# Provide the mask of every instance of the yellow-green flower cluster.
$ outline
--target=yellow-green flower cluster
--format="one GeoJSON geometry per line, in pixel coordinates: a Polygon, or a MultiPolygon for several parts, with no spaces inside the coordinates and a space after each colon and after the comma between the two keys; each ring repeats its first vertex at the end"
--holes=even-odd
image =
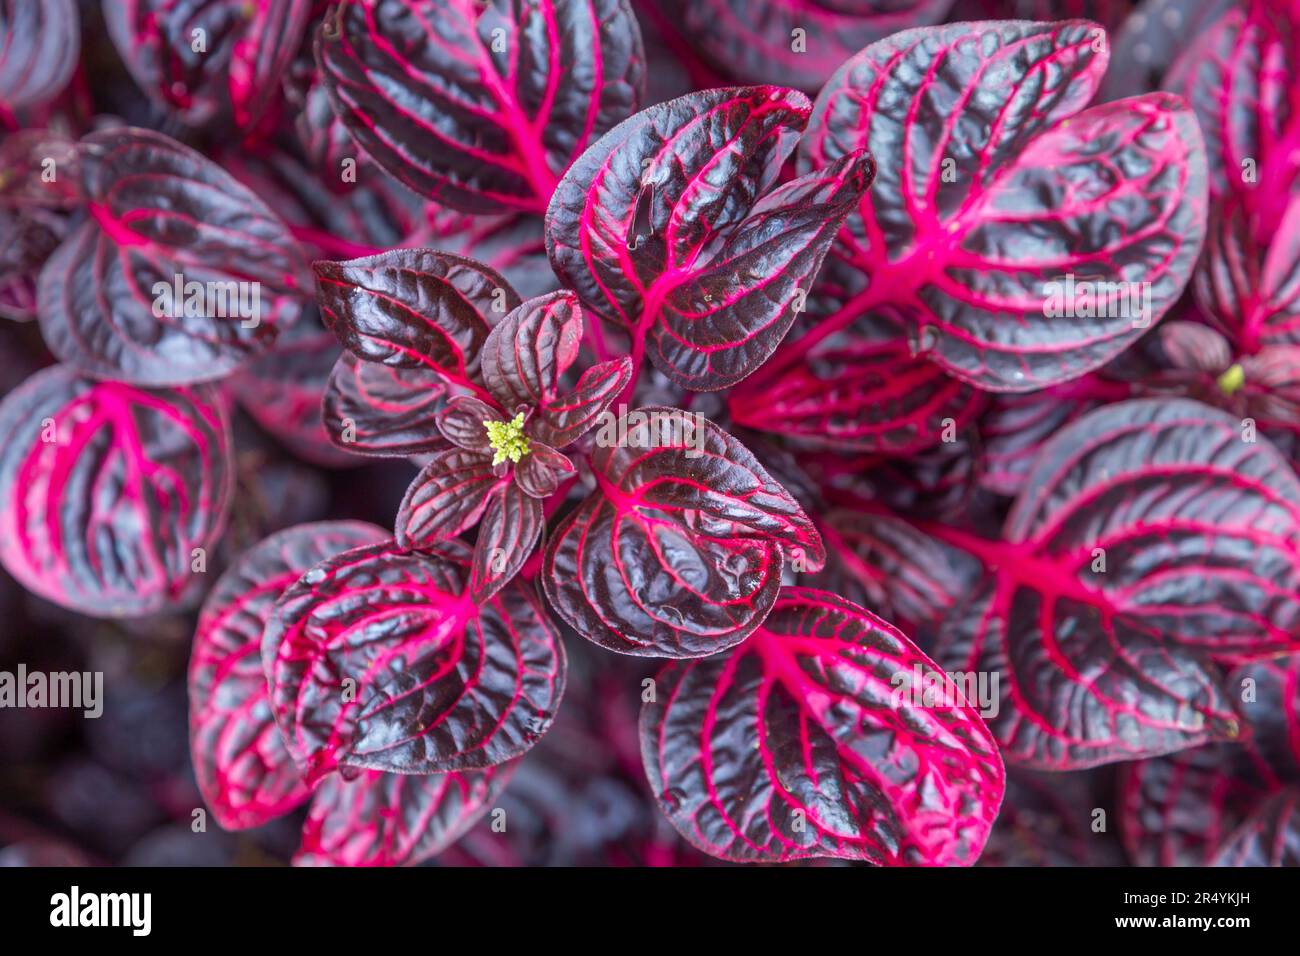
{"type": "Polygon", "coordinates": [[[486,420],[483,424],[487,432],[491,448],[494,452],[493,465],[498,465],[508,460],[517,464],[522,457],[530,452],[529,440],[524,434],[524,413],[519,413],[510,421],[486,420]]]}

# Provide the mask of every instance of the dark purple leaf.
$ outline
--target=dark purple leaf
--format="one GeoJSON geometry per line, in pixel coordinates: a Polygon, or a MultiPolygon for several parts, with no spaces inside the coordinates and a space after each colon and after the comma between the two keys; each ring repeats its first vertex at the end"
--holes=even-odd
{"type": "Polygon", "coordinates": [[[503,317],[521,303],[517,295],[501,274],[473,260],[428,249],[403,249],[344,262],[315,262],[321,316],[346,347],[362,359],[396,368],[430,370],[457,384],[470,386],[478,371],[479,355],[495,317],[503,317]]]}
{"type": "Polygon", "coordinates": [[[1300,628],[1300,483],[1273,446],[1246,433],[1241,422],[1199,403],[1173,399],[1128,401],[1099,409],[1071,424],[1048,442],[1006,521],[1003,543],[965,541],[991,572],[972,598],[949,615],[938,657],[949,669],[999,674],[1001,702],[990,724],[1008,760],[1041,769],[1072,769],[1161,754],[1240,736],[1242,726],[1211,656],[1267,656],[1295,648],[1300,628]]]}
{"type": "Polygon", "coordinates": [[[41,332],[54,355],[92,375],[147,385],[182,384],[219,378],[273,343],[277,327],[298,315],[300,304],[286,297],[304,293],[306,278],[298,247],[286,229],[256,197],[208,159],[161,134],[132,128],[117,128],[91,134],[81,141],[81,184],[90,214],[46,264],[40,278],[39,300],[41,332]]]}
{"type": "Polygon", "coordinates": [[[396,519],[396,539],[405,547],[421,546],[454,538],[478,522],[487,506],[490,495],[511,484],[508,478],[495,473],[490,454],[453,448],[438,453],[424,466],[409,486],[396,519]]]}
{"type": "Polygon", "coordinates": [[[655,699],[644,706],[641,721],[642,755],[653,792],[676,829],[695,846],[718,858],[745,862],[780,862],[825,856],[892,865],[971,865],[979,857],[1001,804],[1005,782],[1002,763],[988,730],[953,682],[895,628],[861,608],[827,592],[786,587],[771,614],[744,644],[727,655],[669,664],[655,679],[655,699]],[[923,690],[932,681],[940,693],[927,699],[923,690]]]}
{"type": "Polygon", "coordinates": [[[827,512],[818,525],[830,558],[826,574],[811,577],[810,582],[828,588],[905,626],[920,637],[932,633],[955,603],[979,580],[979,564],[965,552],[925,534],[908,521],[888,513],[838,509],[827,512]]]}
{"type": "Polygon", "coordinates": [[[577,359],[583,335],[583,313],[573,293],[561,291],[527,301],[504,318],[487,337],[481,356],[482,375],[488,389],[509,418],[521,408],[529,408],[528,435],[553,448],[563,447],[585,434],[626,387],[632,376],[632,365],[627,358],[605,362],[585,370],[573,392],[560,396],[561,378],[577,359]]]}
{"type": "Polygon", "coordinates": [[[228,418],[219,394],[208,386],[150,391],[115,382],[96,382],[63,365],[40,371],[4,398],[0,413],[0,562],[28,589],[67,608],[95,616],[138,617],[174,608],[197,588],[196,568],[206,568],[223,527],[230,502],[233,475],[228,418]]]}
{"type": "Polygon", "coordinates": [[[364,150],[381,167],[423,197],[470,213],[541,212],[565,169],[592,140],[637,109],[643,84],[644,60],[639,30],[626,0],[381,0],[365,4],[348,0],[327,17],[316,37],[316,55],[334,110],[364,150]]]}
{"type": "Polygon", "coordinates": [[[752,428],[781,435],[805,445],[845,451],[880,452],[901,455],[914,453],[956,436],[982,409],[983,395],[968,385],[949,376],[933,362],[912,356],[905,340],[856,338],[828,345],[772,383],[741,384],[728,398],[734,421],[752,428]]]}
{"type": "Polygon", "coordinates": [[[262,634],[276,600],[310,568],[334,554],[386,540],[384,529],[358,522],[323,522],[299,525],[273,535],[245,553],[224,573],[205,600],[196,628],[189,668],[190,732],[192,758],[199,789],[218,822],[227,829],[244,829],[264,824],[304,803],[309,795],[274,722],[260,651],[262,634]]]}
{"type": "Polygon", "coordinates": [[[469,552],[462,544],[408,552],[391,543],[357,549],[319,563],[283,594],[264,633],[262,656],[270,680],[273,709],[289,750],[310,785],[336,770],[372,769],[394,773],[423,774],[482,769],[518,756],[533,746],[552,723],[566,679],[564,651],[544,609],[532,589],[514,582],[479,605],[468,595],[469,552]]]}
{"type": "Polygon", "coordinates": [[[369,770],[350,780],[336,774],[323,781],[314,793],[311,809],[303,828],[302,843],[293,863],[303,866],[411,866],[432,858],[456,841],[489,810],[517,767],[514,762],[478,771],[425,775],[395,774],[369,770]]]}
{"type": "Polygon", "coordinates": [[[1290,147],[1288,127],[1300,106],[1300,88],[1278,79],[1294,73],[1298,60],[1291,9],[1265,0],[1247,0],[1233,4],[1202,29],[1188,35],[1163,85],[1185,97],[1193,110],[1206,139],[1210,196],[1242,204],[1249,215],[1259,221],[1261,238],[1275,231],[1300,169],[1300,159],[1290,147]]]}
{"type": "Polygon", "coordinates": [[[447,399],[448,387],[441,375],[424,367],[396,367],[362,360],[346,351],[335,364],[324,393],[322,415],[330,440],[338,447],[358,454],[401,457],[446,449],[446,443],[437,430],[436,418],[447,399]]]}
{"type": "Polygon", "coordinates": [[[68,83],[76,67],[81,44],[79,15],[74,0],[0,0],[0,107],[11,112],[41,105],[57,96],[68,83]]]}
{"type": "Polygon", "coordinates": [[[1204,235],[1205,181],[1203,146],[1193,115],[1178,98],[1158,93],[1083,110],[1095,93],[1107,60],[1104,32],[1089,21],[1042,22],[959,23],[903,32],[869,47],[845,63],[819,94],[800,153],[801,170],[831,169],[864,147],[882,162],[878,181],[849,219],[834,256],[870,279],[864,291],[780,354],[763,374],[771,378],[871,309],[892,308],[908,316],[913,347],[959,378],[991,391],[1028,391],[1075,377],[1100,366],[1133,342],[1173,304],[1187,283],[1204,235]]]}
{"type": "MultiPolygon", "coordinates": [[[[314,316],[297,323],[280,336],[274,352],[254,359],[230,379],[227,388],[247,414],[300,458],[327,468],[359,463],[359,459],[336,448],[322,420],[322,403],[332,371],[341,359],[341,349],[335,337],[316,322],[314,316]]],[[[343,445],[349,451],[356,451],[352,446],[343,445]]]]}
{"type": "Polygon", "coordinates": [[[1262,243],[1254,236],[1259,223],[1248,221],[1240,203],[1219,207],[1211,218],[1205,253],[1196,276],[1196,292],[1203,309],[1230,338],[1237,350],[1249,354],[1267,346],[1300,345],[1300,194],[1287,204],[1277,229],[1262,243]]]}
{"type": "Polygon", "coordinates": [[[473,555],[470,589],[471,598],[477,602],[485,601],[513,578],[532,555],[541,536],[545,521],[542,502],[536,497],[530,496],[518,482],[510,482],[493,494],[483,515],[473,555]]]}
{"type": "Polygon", "coordinates": [[[714,390],[733,385],[757,368],[779,344],[799,312],[838,229],[871,182],[875,166],[869,156],[858,152],[800,179],[775,187],[777,177],[809,115],[809,100],[798,92],[778,87],[751,87],[694,93],[644,111],[625,121],[586,151],[558,185],[547,213],[547,250],[556,273],[593,310],[644,339],[651,361],[678,385],[696,390],[714,390]]]}
{"type": "Polygon", "coordinates": [[[821,539],[800,506],[739,442],[708,420],[676,409],[653,407],[627,413],[597,430],[591,463],[599,489],[557,526],[546,554],[543,582],[553,608],[584,637],[608,649],[637,656],[696,657],[717,653],[742,641],[762,622],[776,599],[787,559],[801,570],[818,570],[826,559],[821,539]]]}

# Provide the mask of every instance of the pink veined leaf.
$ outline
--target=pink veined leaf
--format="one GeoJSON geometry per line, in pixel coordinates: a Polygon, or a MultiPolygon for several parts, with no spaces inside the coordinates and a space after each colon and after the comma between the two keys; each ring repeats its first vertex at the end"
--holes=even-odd
{"type": "Polygon", "coordinates": [[[244,129],[253,125],[273,98],[304,34],[312,12],[313,0],[201,0],[181,5],[172,0],[105,0],[103,7],[107,31],[134,80],[150,98],[189,125],[203,125],[225,111],[233,111],[235,121],[244,129]]]}
{"type": "Polygon", "coordinates": [[[433,857],[463,836],[490,808],[511,777],[518,762],[514,761],[482,770],[426,775],[395,774],[369,770],[350,780],[336,774],[323,781],[315,791],[294,864],[301,866],[414,866],[433,857]]]}
{"type": "Polygon", "coordinates": [[[335,113],[374,162],[421,196],[469,213],[542,212],[564,170],[589,143],[639,107],[644,81],[644,56],[638,26],[626,0],[347,0],[325,19],[316,36],[316,57],[335,113]]]}
{"type": "Polygon", "coordinates": [[[1242,203],[1221,204],[1211,218],[1205,254],[1196,275],[1196,295],[1203,308],[1231,340],[1238,351],[1250,355],[1268,346],[1300,346],[1300,192],[1286,202],[1279,225],[1262,243],[1255,238],[1257,223],[1248,220],[1242,203]]]}
{"type": "Polygon", "coordinates": [[[192,760],[199,789],[218,822],[227,830],[257,827],[301,805],[309,795],[275,724],[260,652],[262,633],[276,600],[310,568],[336,553],[386,540],[384,529],[360,522],[323,522],[296,526],[270,536],[242,555],[218,580],[205,601],[197,623],[189,669],[190,737],[192,760]]]}
{"type": "Polygon", "coordinates": [[[674,826],[689,842],[715,857],[742,862],[785,862],[813,857],[835,857],[887,865],[973,865],[983,848],[1003,798],[1005,778],[997,747],[977,712],[949,679],[899,631],[867,611],[828,592],[785,587],[771,614],[746,642],[726,655],[670,663],[656,678],[656,698],[642,707],[641,752],[653,793],[674,826]]]}
{"type": "Polygon", "coordinates": [[[329,376],[323,399],[322,416],[330,441],[337,447],[361,455],[401,457],[444,450],[448,445],[437,430],[436,417],[447,401],[449,389],[442,375],[425,367],[398,367],[361,360],[352,352],[343,352],[329,376]]]}
{"type": "Polygon", "coordinates": [[[751,87],[696,92],[640,112],[611,131],[584,153],[558,184],[546,215],[547,252],[557,276],[600,316],[632,331],[638,360],[643,347],[654,365],[678,385],[698,391],[723,389],[745,378],[773,352],[793,323],[840,225],[871,182],[875,164],[861,151],[797,180],[775,185],[781,170],[807,120],[810,105],[803,94],[779,87],[751,87]]]}
{"type": "Polygon", "coordinates": [[[470,592],[473,601],[487,600],[517,574],[532,555],[542,535],[545,523],[545,514],[542,501],[526,492],[518,482],[510,482],[492,495],[483,514],[473,555],[470,592]]]}
{"type": "Polygon", "coordinates": [[[1210,864],[1214,866],[1241,867],[1300,867],[1300,787],[1291,787],[1276,794],[1262,805],[1230,835],[1210,864]]]}
{"type": "Polygon", "coordinates": [[[96,382],[65,366],[53,366],[34,375],[5,397],[0,409],[0,562],[27,589],[67,608],[93,616],[136,617],[176,608],[190,598],[198,583],[193,571],[196,555],[209,555],[224,528],[233,482],[229,424],[221,395],[209,386],[150,391],[115,382],[96,382]]]}
{"type": "Polygon", "coordinates": [[[845,451],[874,452],[908,456],[956,435],[977,416],[983,405],[984,395],[969,385],[949,376],[933,362],[912,355],[905,338],[873,339],[848,332],[843,341],[834,340],[774,382],[738,386],[727,398],[733,420],[742,425],[789,438],[803,445],[845,451]]]}
{"type": "Polygon", "coordinates": [[[575,295],[565,290],[530,299],[501,320],[489,334],[481,354],[481,370],[484,383],[507,419],[521,409],[527,409],[527,435],[557,450],[577,440],[597,423],[611,403],[622,393],[632,376],[632,364],[626,357],[593,365],[582,373],[572,391],[561,393],[562,378],[577,360],[583,336],[583,313],[575,295]]]}
{"type": "Polygon", "coordinates": [[[491,454],[455,447],[435,454],[412,481],[401,503],[395,525],[396,538],[403,547],[415,547],[453,539],[474,526],[482,517],[492,495],[511,485],[509,477],[494,473],[491,454]]]}
{"type": "Polygon", "coordinates": [[[661,3],[693,44],[736,78],[746,82],[788,84],[815,92],[843,61],[866,46],[897,31],[942,20],[953,0],[905,0],[896,3],[879,0],[812,0],[794,5],[783,0],[654,0],[661,3]]]}
{"type": "Polygon", "coordinates": [[[423,369],[440,374],[451,383],[474,388],[481,350],[495,317],[502,317],[521,303],[517,293],[498,272],[474,260],[429,249],[402,249],[343,262],[318,261],[314,265],[322,317],[346,348],[364,360],[400,369],[423,369]]]}
{"type": "Polygon", "coordinates": [[[598,490],[562,520],[551,536],[541,577],[552,608],[585,638],[607,649],[631,655],[685,658],[711,655],[740,643],[762,622],[775,602],[786,562],[801,570],[817,571],[826,561],[821,538],[798,503],[737,440],[701,416],[675,409],[652,407],[626,412],[597,429],[591,464],[598,490]]]}
{"type": "Polygon", "coordinates": [[[1211,197],[1243,205],[1250,218],[1258,221],[1260,240],[1274,233],[1300,169],[1296,146],[1300,143],[1300,89],[1285,79],[1293,75],[1300,63],[1300,39],[1295,32],[1295,9],[1289,0],[1243,0],[1230,6],[1218,17],[1190,37],[1165,79],[1164,87],[1186,97],[1206,137],[1211,197]]]}
{"type": "Polygon", "coordinates": [[[1181,100],[1163,92],[1083,109],[1095,94],[1107,61],[1104,30],[1089,21],[1043,22],[957,23],[905,31],[866,48],[844,64],[819,93],[799,155],[801,171],[829,169],[865,147],[881,162],[878,181],[850,216],[831,255],[839,268],[855,268],[868,278],[864,288],[812,331],[782,348],[753,383],[773,381],[827,339],[875,309],[890,308],[907,316],[911,345],[956,377],[989,391],[1029,391],[1079,376],[1100,366],[1133,342],[1179,298],[1196,262],[1204,232],[1206,186],[1203,145],[1194,117],[1181,100]]]}
{"type": "Polygon", "coordinates": [[[469,550],[459,542],[420,550],[405,550],[390,542],[346,552],[316,565],[282,595],[263,635],[262,656],[276,718],[289,750],[310,786],[337,769],[350,779],[358,768],[413,775],[484,769],[523,754],[537,742],[553,721],[565,683],[564,650],[541,602],[532,589],[514,581],[483,603],[475,603],[468,592],[469,550]]]}
{"type": "Polygon", "coordinates": [[[79,15],[74,0],[0,0],[0,107],[11,112],[41,105],[57,96],[69,82],[76,67],[81,44],[79,15]]]}
{"type": "Polygon", "coordinates": [[[212,162],[162,134],[123,126],[90,134],[79,143],[81,187],[89,216],[48,260],[39,279],[39,319],[44,340],[56,356],[92,375],[146,385],[184,384],[220,378],[272,344],[278,327],[298,316],[307,279],[299,248],[284,226],[259,199],[212,162]]]}
{"type": "Polygon", "coordinates": [[[1300,481],[1268,442],[1243,440],[1241,421],[1197,402],[1154,398],[1110,405],[1086,415],[1049,440],[1010,513],[1000,543],[936,532],[981,557],[990,573],[971,598],[953,610],[942,629],[938,659],[951,670],[999,673],[1001,702],[990,724],[1008,761],[1042,769],[1073,769],[1167,753],[1241,735],[1241,722],[1211,658],[1269,656],[1295,649],[1300,628],[1300,481]]]}

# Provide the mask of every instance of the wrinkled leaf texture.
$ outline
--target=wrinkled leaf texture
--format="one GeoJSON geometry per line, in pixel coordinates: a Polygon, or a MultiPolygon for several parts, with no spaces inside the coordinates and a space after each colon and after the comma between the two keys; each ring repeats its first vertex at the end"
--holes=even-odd
{"type": "Polygon", "coordinates": [[[233,482],[228,416],[219,393],[209,386],[151,391],[116,382],[96,382],[63,365],[36,373],[3,399],[0,415],[0,562],[29,590],[74,611],[101,617],[134,617],[169,610],[187,600],[196,580],[192,571],[196,548],[209,560],[224,528],[233,482]]]}
{"type": "Polygon", "coordinates": [[[274,343],[277,326],[298,316],[300,304],[285,297],[304,294],[307,278],[300,251],[286,228],[259,199],[211,161],[160,133],[125,126],[90,134],[79,143],[81,186],[88,216],[46,263],[39,281],[39,320],[44,339],[54,355],[92,375],[144,385],[186,384],[220,378],[274,343]],[[179,274],[183,283],[198,282],[215,293],[196,308],[154,290],[158,282],[173,290],[179,274]],[[256,304],[258,316],[242,315],[256,304]]]}
{"type": "Polygon", "coordinates": [[[206,598],[196,628],[189,668],[190,734],[192,760],[199,789],[218,823],[227,830],[257,827],[305,803],[311,791],[304,785],[274,721],[260,650],[263,631],[279,595],[314,565],[338,553],[387,540],[385,530],[366,523],[341,521],[303,524],[275,533],[244,553],[223,574],[206,598]]]}
{"type": "Polygon", "coordinates": [[[1298,543],[1300,539],[1300,484],[1285,461],[1267,441],[1244,441],[1241,421],[1199,403],[1180,399],[1146,399],[1112,404],[1086,415],[1049,440],[1006,520],[1001,546],[974,546],[990,569],[985,581],[943,624],[937,659],[951,671],[998,672],[1001,702],[990,724],[1008,761],[1042,769],[1066,770],[1161,754],[1240,736],[1241,724],[1212,657],[1275,655],[1295,648],[1300,626],[1298,543]]]}
{"type": "Polygon", "coordinates": [[[793,323],[841,223],[871,182],[875,163],[859,150],[804,177],[777,186],[779,175],[808,119],[810,103],[802,93],[779,87],[749,87],[693,93],[647,109],[620,124],[585,152],[559,183],[546,214],[546,248],[556,274],[602,317],[632,331],[656,367],[680,386],[701,392],[729,387],[747,376],[772,353],[793,323]]]}
{"type": "Polygon", "coordinates": [[[653,792],[674,826],[690,843],[718,858],[746,862],[784,862],[815,857],[834,857],[894,865],[971,865],[979,858],[1002,800],[1006,777],[995,743],[978,715],[940,671],[897,630],[865,610],[825,591],[786,587],[771,614],[746,642],[727,655],[669,664],[656,678],[656,700],[644,705],[641,720],[642,755],[653,792]],[[907,692],[927,677],[941,681],[949,694],[940,701],[912,701],[907,692]]]}
{"type": "Polygon", "coordinates": [[[1194,116],[1182,101],[1163,92],[1088,108],[1108,62],[1103,30],[1087,20],[1052,23],[1004,21],[956,24],[905,31],[867,47],[843,65],[820,92],[799,152],[800,171],[827,170],[858,150],[868,148],[881,164],[876,184],[851,215],[832,256],[870,277],[866,287],[764,372],[774,376],[816,344],[874,309],[890,306],[909,316],[913,346],[956,377],[991,391],[1028,391],[1082,375],[1119,353],[1174,304],[1189,278],[1204,236],[1206,193],[1204,148],[1194,116]],[[1139,301],[1102,302],[1103,317],[1048,316],[1052,286],[1071,274],[1081,281],[1129,282],[1139,301]]]}
{"type": "Polygon", "coordinates": [[[316,565],[282,595],[263,635],[262,655],[277,721],[289,750],[310,785],[337,769],[351,780],[359,769],[414,774],[483,769],[520,755],[533,746],[553,721],[565,681],[565,654],[543,606],[530,588],[515,582],[479,605],[467,593],[469,548],[454,542],[423,550],[404,550],[390,542],[346,552],[316,565]]]}
{"type": "Polygon", "coordinates": [[[607,649],[630,655],[687,658],[715,654],[744,640],[763,621],[776,600],[787,561],[814,572],[826,562],[821,538],[798,503],[736,439],[703,417],[671,408],[651,407],[622,415],[616,436],[598,433],[591,463],[599,488],[557,525],[548,543],[542,579],[551,607],[582,636],[607,649]]]}
{"type": "Polygon", "coordinates": [[[565,169],[590,142],[638,108],[644,83],[644,57],[639,28],[626,0],[381,0],[366,3],[344,0],[316,32],[316,56],[334,111],[371,159],[420,196],[468,213],[541,212],[565,169]]]}

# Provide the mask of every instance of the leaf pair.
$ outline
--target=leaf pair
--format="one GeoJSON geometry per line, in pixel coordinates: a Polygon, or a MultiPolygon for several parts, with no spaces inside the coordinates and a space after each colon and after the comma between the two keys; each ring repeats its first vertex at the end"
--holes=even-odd
{"type": "Polygon", "coordinates": [[[534,551],[545,523],[543,503],[575,469],[558,449],[576,442],[594,425],[631,380],[631,362],[626,358],[600,363],[585,370],[570,393],[561,395],[561,378],[577,359],[583,331],[583,313],[572,293],[559,292],[528,301],[508,315],[490,332],[483,346],[479,370],[486,385],[486,400],[464,396],[453,399],[438,415],[437,428],[454,448],[436,455],[412,482],[399,510],[396,529],[399,542],[413,547],[451,539],[482,520],[474,553],[471,592],[479,599],[489,596],[517,574],[534,551]]]}
{"type": "Polygon", "coordinates": [[[398,548],[381,529],[355,522],[302,525],[274,535],[243,555],[216,585],[200,616],[190,671],[191,740],[200,788],[221,824],[234,829],[261,825],[313,796],[298,862],[355,865],[410,865],[437,853],[473,824],[510,777],[512,759],[531,747],[549,726],[564,688],[564,653],[540,606],[527,590],[515,584],[480,606],[467,597],[467,555],[462,548],[410,551],[398,548]]]}

